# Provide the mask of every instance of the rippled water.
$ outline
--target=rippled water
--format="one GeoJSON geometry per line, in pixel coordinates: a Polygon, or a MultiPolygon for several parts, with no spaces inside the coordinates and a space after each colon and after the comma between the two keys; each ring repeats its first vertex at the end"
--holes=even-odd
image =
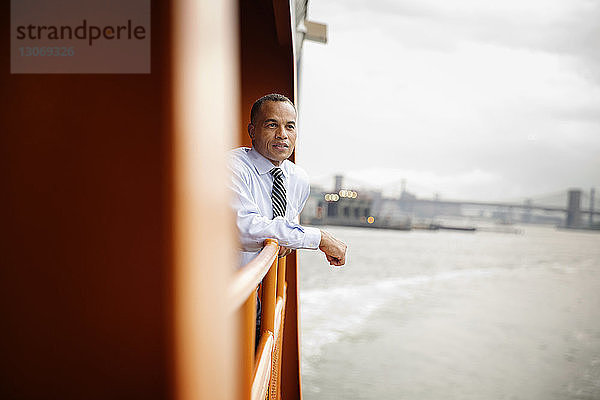
{"type": "Polygon", "coordinates": [[[524,226],[522,234],[413,231],[409,232],[347,228],[328,228],[350,246],[348,265],[341,269],[331,269],[320,252],[300,251],[300,276],[302,378],[304,399],[436,399],[600,399],[600,233],[559,231],[549,228],[524,226]]]}

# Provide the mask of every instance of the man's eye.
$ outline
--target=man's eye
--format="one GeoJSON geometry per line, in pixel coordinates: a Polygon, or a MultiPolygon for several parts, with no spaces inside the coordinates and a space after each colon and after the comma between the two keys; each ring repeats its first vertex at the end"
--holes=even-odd
{"type": "Polygon", "coordinates": [[[275,123],[274,123],[269,123],[267,126],[272,128],[277,126],[276,125],[275,123]]]}
{"type": "Polygon", "coordinates": [[[288,125],[287,124],[287,129],[292,130],[296,129],[295,128],[295,125],[290,125],[292,124],[288,125]]]}

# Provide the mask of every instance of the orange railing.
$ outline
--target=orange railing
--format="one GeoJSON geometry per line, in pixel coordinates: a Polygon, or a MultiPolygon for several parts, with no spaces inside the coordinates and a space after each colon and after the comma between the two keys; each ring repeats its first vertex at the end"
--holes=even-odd
{"type": "Polygon", "coordinates": [[[287,286],[285,280],[286,258],[277,258],[279,247],[277,241],[268,239],[264,248],[257,257],[241,269],[237,271],[230,289],[230,298],[231,310],[240,313],[241,321],[239,334],[241,365],[241,399],[248,400],[280,400],[281,351],[287,286]],[[260,342],[255,347],[256,315],[256,289],[262,281],[261,298],[261,329],[260,342]]]}

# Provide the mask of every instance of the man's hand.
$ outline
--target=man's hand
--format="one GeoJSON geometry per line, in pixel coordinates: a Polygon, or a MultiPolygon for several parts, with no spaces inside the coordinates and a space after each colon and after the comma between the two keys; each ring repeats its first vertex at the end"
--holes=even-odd
{"type": "Polygon", "coordinates": [[[341,266],[345,264],[345,258],[346,250],[347,246],[342,242],[334,237],[326,231],[321,230],[321,239],[319,249],[324,252],[328,261],[332,265],[337,266],[341,266]]]}
{"type": "Polygon", "coordinates": [[[278,257],[281,258],[286,256],[290,254],[292,250],[292,249],[282,246],[280,246],[279,253],[278,257]]]}

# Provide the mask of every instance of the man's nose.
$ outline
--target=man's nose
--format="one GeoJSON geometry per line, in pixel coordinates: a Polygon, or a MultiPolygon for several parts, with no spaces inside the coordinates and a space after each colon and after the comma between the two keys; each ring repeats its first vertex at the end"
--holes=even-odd
{"type": "Polygon", "coordinates": [[[287,136],[287,132],[284,126],[281,126],[277,129],[276,134],[276,138],[281,139],[287,139],[288,135],[287,136]]]}

